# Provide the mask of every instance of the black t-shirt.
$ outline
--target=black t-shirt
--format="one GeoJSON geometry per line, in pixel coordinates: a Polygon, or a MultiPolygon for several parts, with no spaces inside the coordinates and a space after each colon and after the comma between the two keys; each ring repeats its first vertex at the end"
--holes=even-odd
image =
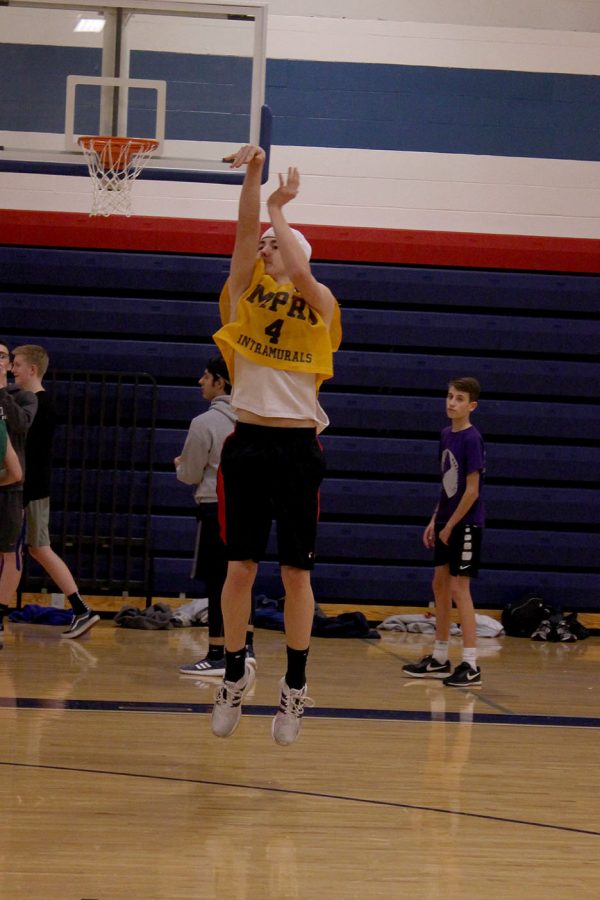
{"type": "Polygon", "coordinates": [[[56,411],[51,398],[47,392],[43,390],[35,393],[38,400],[38,408],[34,419],[27,434],[25,457],[25,477],[23,501],[25,506],[30,501],[44,498],[50,496],[50,489],[52,462],[52,441],[56,425],[56,411]]]}

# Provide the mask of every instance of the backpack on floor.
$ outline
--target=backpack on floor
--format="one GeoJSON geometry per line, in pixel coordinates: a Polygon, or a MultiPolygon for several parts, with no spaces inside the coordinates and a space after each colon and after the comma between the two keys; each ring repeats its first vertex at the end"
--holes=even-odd
{"type": "Polygon", "coordinates": [[[547,605],[539,593],[535,592],[528,592],[518,600],[508,604],[502,611],[501,619],[506,635],[516,637],[531,637],[543,620],[547,619],[556,611],[547,605]]]}

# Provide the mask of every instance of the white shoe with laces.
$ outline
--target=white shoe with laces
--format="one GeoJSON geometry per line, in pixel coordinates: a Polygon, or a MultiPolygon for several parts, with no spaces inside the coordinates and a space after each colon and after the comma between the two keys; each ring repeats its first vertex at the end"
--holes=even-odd
{"type": "Polygon", "coordinates": [[[232,682],[224,680],[217,692],[211,718],[211,727],[214,734],[219,737],[228,737],[234,732],[240,722],[242,711],[242,700],[253,684],[255,679],[255,668],[246,661],[244,676],[236,682],[232,682]]]}
{"type": "Polygon", "coordinates": [[[307,687],[306,683],[301,689],[291,689],[283,677],[280,682],[280,705],[272,723],[272,736],[276,743],[283,746],[287,746],[296,740],[300,732],[301,722],[305,707],[311,707],[315,705],[313,700],[307,696],[307,687]]]}

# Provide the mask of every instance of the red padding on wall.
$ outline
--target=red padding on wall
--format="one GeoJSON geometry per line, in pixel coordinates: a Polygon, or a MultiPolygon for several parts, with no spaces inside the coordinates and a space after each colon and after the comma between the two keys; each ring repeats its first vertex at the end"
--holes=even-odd
{"type": "MultiPolygon", "coordinates": [[[[454,232],[423,231],[310,225],[301,225],[301,229],[313,246],[313,258],[319,260],[431,266],[593,273],[600,273],[600,240],[454,232]]],[[[236,224],[231,221],[144,217],[125,217],[93,218],[85,214],[15,210],[0,210],[0,243],[29,246],[60,247],[215,255],[231,255],[236,224]]]]}

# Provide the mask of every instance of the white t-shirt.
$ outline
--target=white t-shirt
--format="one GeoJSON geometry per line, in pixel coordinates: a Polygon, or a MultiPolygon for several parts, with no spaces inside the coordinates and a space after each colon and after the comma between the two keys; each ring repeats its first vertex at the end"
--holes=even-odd
{"type": "Polygon", "coordinates": [[[319,402],[316,390],[316,376],[312,373],[292,372],[255,364],[236,352],[235,359],[235,381],[233,387],[231,405],[235,411],[245,410],[266,418],[308,419],[314,422],[318,434],[329,425],[329,419],[319,402]]]}

